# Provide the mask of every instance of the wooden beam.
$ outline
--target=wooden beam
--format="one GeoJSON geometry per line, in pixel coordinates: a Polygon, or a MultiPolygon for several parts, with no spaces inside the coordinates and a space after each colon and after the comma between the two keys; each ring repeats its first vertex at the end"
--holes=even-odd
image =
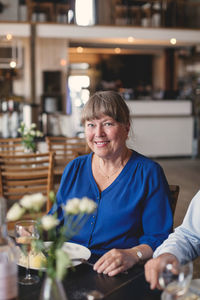
{"type": "Polygon", "coordinates": [[[36,29],[35,24],[31,24],[31,29],[30,46],[30,57],[31,63],[30,61],[31,73],[31,103],[34,104],[36,103],[36,91],[35,74],[35,49],[36,33],[36,29]]]}

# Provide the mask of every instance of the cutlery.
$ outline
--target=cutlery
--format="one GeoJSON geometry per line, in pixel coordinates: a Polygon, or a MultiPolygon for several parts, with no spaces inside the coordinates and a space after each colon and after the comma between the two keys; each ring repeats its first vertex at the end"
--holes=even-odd
{"type": "Polygon", "coordinates": [[[87,259],[81,258],[71,258],[72,263],[74,261],[79,261],[84,264],[86,264],[91,266],[95,265],[91,263],[86,260],[87,259]]]}
{"type": "MultiPolygon", "coordinates": [[[[80,261],[81,263],[86,264],[93,267],[94,265],[94,264],[87,261],[86,259],[82,258],[71,258],[72,263],[74,261],[80,261]]],[[[120,272],[123,274],[128,274],[128,271],[122,271],[124,272],[120,272]]]]}

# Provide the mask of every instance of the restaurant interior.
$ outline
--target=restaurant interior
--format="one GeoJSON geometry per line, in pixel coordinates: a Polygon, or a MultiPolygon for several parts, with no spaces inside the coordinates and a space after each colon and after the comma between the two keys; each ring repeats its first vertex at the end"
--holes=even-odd
{"type": "MultiPolygon", "coordinates": [[[[84,129],[80,121],[81,111],[84,105],[93,93],[100,90],[113,90],[122,94],[131,112],[132,129],[127,142],[129,147],[157,161],[163,168],[170,185],[179,185],[179,193],[174,216],[174,227],[181,224],[191,200],[199,189],[200,171],[200,0],[152,0],[148,1],[116,0],[13,0],[0,0],[0,150],[4,151],[4,146],[8,139],[16,139],[15,143],[20,147],[20,135],[18,130],[22,121],[28,128],[34,122],[43,136],[36,139],[38,152],[57,151],[50,141],[68,144],[71,148],[64,158],[57,158],[57,165],[53,171],[53,184],[51,188],[58,189],[64,164],[76,157],[89,152],[84,141],[84,129]],[[75,144],[77,144],[76,154],[74,150],[75,144]]],[[[200,278],[200,262],[197,258],[194,263],[194,278],[200,278]]],[[[160,299],[148,297],[140,299],[160,299]]],[[[107,299],[120,299],[114,296],[107,299]]],[[[23,296],[20,300],[27,299],[23,296]]]]}

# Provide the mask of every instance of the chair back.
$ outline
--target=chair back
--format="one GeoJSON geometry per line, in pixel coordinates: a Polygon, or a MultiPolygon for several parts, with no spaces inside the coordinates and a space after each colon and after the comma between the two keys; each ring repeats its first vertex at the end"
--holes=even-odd
{"type": "Polygon", "coordinates": [[[55,162],[54,175],[59,176],[61,176],[64,170],[64,168],[67,164],[69,162],[75,158],[80,155],[86,154],[88,153],[87,146],[85,139],[76,137],[51,137],[47,136],[46,138],[47,148],[48,146],[48,151],[53,151],[55,154],[55,162]]]}
{"type": "Polygon", "coordinates": [[[169,185],[171,196],[170,203],[172,211],[173,216],[174,216],[177,202],[179,194],[180,189],[179,185],[169,185]]]}
{"type": "Polygon", "coordinates": [[[49,21],[51,21],[51,22],[55,20],[55,16],[54,12],[55,8],[54,7],[54,3],[50,1],[39,1],[29,0],[25,0],[25,1],[27,8],[27,16],[28,20],[26,21],[31,21],[32,19],[32,15],[34,12],[41,13],[45,13],[47,16],[49,21]]]}
{"type": "Polygon", "coordinates": [[[23,154],[24,152],[24,148],[22,144],[22,138],[20,137],[18,138],[0,138],[0,152],[4,154],[23,154]]]}
{"type": "Polygon", "coordinates": [[[47,196],[47,201],[45,211],[45,213],[48,212],[51,206],[51,202],[49,198],[49,193],[53,188],[53,173],[54,153],[50,152],[46,153],[15,155],[0,154],[0,196],[4,196],[7,201],[7,206],[8,208],[15,202],[21,199],[24,195],[37,193],[40,192],[47,196]]]}

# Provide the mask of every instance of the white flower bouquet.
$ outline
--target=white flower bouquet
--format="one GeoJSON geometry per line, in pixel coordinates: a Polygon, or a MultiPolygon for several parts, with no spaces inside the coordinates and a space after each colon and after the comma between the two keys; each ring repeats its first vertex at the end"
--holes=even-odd
{"type": "MultiPolygon", "coordinates": [[[[40,219],[38,221],[38,230],[40,234],[40,239],[32,241],[32,246],[37,253],[44,253],[47,258],[41,267],[45,267],[48,277],[55,279],[62,280],[67,271],[67,266],[73,266],[68,255],[62,248],[63,244],[75,235],[79,231],[86,221],[88,217],[96,208],[96,203],[84,196],[82,199],[76,198],[71,199],[63,207],[66,223],[58,228],[60,222],[55,215],[45,215],[40,219]],[[44,235],[48,241],[51,241],[50,246],[46,247],[43,239],[44,235]]],[[[14,204],[7,213],[7,221],[16,221],[21,218],[26,211],[29,211],[33,213],[40,211],[46,200],[46,198],[40,193],[24,196],[19,202],[14,204]]],[[[54,192],[51,192],[51,199],[55,201],[55,196],[54,192]]]]}
{"type": "Polygon", "coordinates": [[[36,138],[42,137],[43,135],[44,134],[40,131],[36,129],[36,124],[34,123],[31,124],[30,128],[27,128],[24,122],[21,122],[19,129],[18,127],[18,132],[19,132],[22,138],[22,143],[24,147],[27,151],[35,152],[36,150],[36,138]]]}

